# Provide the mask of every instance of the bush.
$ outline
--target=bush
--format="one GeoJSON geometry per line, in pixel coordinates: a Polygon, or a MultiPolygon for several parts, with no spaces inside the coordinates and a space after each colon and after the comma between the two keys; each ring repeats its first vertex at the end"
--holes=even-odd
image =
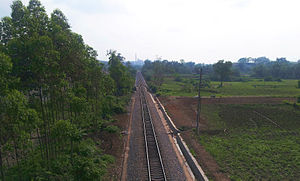
{"type": "Polygon", "coordinates": [[[211,87],[210,82],[210,80],[208,79],[204,79],[202,82],[201,87],[204,88],[206,87],[209,88],[211,87]]]}
{"type": "Polygon", "coordinates": [[[292,105],[293,103],[289,101],[285,100],[283,100],[283,103],[287,105],[292,105]]]}
{"type": "Polygon", "coordinates": [[[183,81],[182,80],[182,78],[178,73],[174,73],[173,75],[174,79],[174,81],[179,82],[183,81]]]}
{"type": "Polygon", "coordinates": [[[293,106],[295,108],[300,108],[300,104],[298,103],[294,103],[293,106]]]}
{"type": "Polygon", "coordinates": [[[236,82],[249,82],[250,80],[250,78],[246,77],[233,77],[232,76],[231,81],[236,82]]]}
{"type": "Polygon", "coordinates": [[[120,131],[120,130],[117,126],[111,125],[110,125],[105,128],[103,129],[106,131],[110,133],[119,133],[120,131]]]}
{"type": "Polygon", "coordinates": [[[102,155],[100,150],[98,150],[95,144],[91,139],[87,139],[81,143],[76,147],[74,149],[74,154],[73,163],[70,171],[71,171],[72,176],[74,176],[74,180],[102,180],[103,177],[106,172],[108,165],[114,162],[114,158],[112,156],[106,155],[102,155]]]}
{"type": "Polygon", "coordinates": [[[269,77],[265,77],[264,80],[265,81],[272,81],[273,80],[272,77],[268,76],[269,77]]]}
{"type": "Polygon", "coordinates": [[[193,86],[190,84],[184,84],[182,87],[182,91],[190,93],[193,91],[193,86]]]}
{"type": "Polygon", "coordinates": [[[298,103],[291,102],[286,100],[283,101],[284,104],[293,106],[295,108],[300,108],[300,97],[298,97],[297,100],[298,103]]]}
{"type": "Polygon", "coordinates": [[[149,87],[152,93],[156,93],[157,91],[157,87],[155,85],[151,84],[149,84],[149,87]]]}
{"type": "Polygon", "coordinates": [[[115,103],[112,108],[113,113],[120,114],[121,113],[125,113],[126,111],[125,107],[123,107],[125,106],[120,103],[115,103]]]}
{"type": "Polygon", "coordinates": [[[298,88],[300,88],[300,80],[298,80],[298,88]]]}
{"type": "Polygon", "coordinates": [[[182,80],[183,79],[179,76],[176,76],[174,80],[178,82],[181,82],[182,80]]]}

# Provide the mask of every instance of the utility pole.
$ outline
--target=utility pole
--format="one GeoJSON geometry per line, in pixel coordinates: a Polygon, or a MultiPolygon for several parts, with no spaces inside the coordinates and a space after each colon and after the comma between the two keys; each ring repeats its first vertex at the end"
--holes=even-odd
{"type": "Polygon", "coordinates": [[[202,68],[200,68],[200,72],[199,77],[200,79],[199,80],[198,95],[198,100],[197,113],[196,128],[197,134],[199,134],[199,124],[200,120],[201,104],[201,97],[200,92],[202,81],[202,68]]]}

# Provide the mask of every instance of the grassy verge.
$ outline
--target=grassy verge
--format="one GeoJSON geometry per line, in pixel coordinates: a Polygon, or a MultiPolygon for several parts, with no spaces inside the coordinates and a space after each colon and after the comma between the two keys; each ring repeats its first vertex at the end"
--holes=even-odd
{"type": "Polygon", "coordinates": [[[208,119],[210,123],[210,128],[215,131],[203,131],[197,139],[215,159],[223,171],[229,174],[232,180],[297,180],[300,176],[300,135],[300,110],[296,109],[291,106],[283,105],[209,105],[210,107],[203,109],[203,113],[208,119]]]}
{"type": "MultiPolygon", "coordinates": [[[[249,77],[248,81],[242,82],[225,82],[223,87],[219,87],[220,82],[216,82],[214,81],[210,82],[210,86],[202,89],[201,96],[211,96],[213,95],[218,96],[260,96],[285,97],[296,97],[300,95],[300,90],[297,86],[297,80],[282,80],[281,82],[275,81],[265,81],[261,79],[250,79],[249,77]]],[[[182,75],[179,80],[172,76],[165,77],[164,82],[158,91],[159,94],[169,96],[197,96],[197,76],[193,75],[182,75]]]]}

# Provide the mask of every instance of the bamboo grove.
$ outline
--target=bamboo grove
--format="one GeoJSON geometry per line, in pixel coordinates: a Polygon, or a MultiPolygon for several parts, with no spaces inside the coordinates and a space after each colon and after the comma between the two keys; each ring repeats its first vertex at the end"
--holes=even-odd
{"type": "Polygon", "coordinates": [[[49,17],[44,8],[38,0],[30,0],[27,7],[20,1],[14,1],[11,6],[11,16],[2,18],[0,26],[0,110],[0,180],[101,180],[108,164],[114,160],[111,156],[103,154],[99,142],[90,136],[105,130],[113,114],[124,111],[124,104],[133,87],[132,69],[123,63],[124,58],[113,50],[108,52],[109,62],[106,67],[96,59],[97,52],[84,43],[80,35],[72,32],[65,16],[60,10],[54,10],[49,17]]]}

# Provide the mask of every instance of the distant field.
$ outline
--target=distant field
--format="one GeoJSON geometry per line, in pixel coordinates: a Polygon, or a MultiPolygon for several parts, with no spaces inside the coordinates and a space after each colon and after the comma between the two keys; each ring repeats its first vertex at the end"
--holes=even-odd
{"type": "Polygon", "coordinates": [[[197,139],[215,159],[221,168],[221,170],[229,175],[232,180],[296,180],[300,178],[300,110],[288,105],[281,104],[279,105],[231,105],[233,104],[221,105],[212,104],[203,106],[203,115],[208,121],[209,127],[209,131],[203,131],[197,139]]]}
{"type": "MultiPolygon", "coordinates": [[[[210,88],[207,87],[202,89],[201,94],[203,96],[213,96],[211,95],[220,96],[261,96],[284,97],[296,97],[300,96],[300,90],[297,86],[297,80],[282,80],[281,82],[273,81],[265,81],[261,79],[251,79],[246,82],[223,82],[224,86],[220,88],[218,87],[220,83],[214,81],[210,82],[210,88]]],[[[169,96],[197,96],[197,90],[193,84],[196,85],[197,81],[197,76],[193,75],[180,75],[180,80],[175,81],[175,77],[171,76],[165,77],[164,82],[160,88],[158,92],[159,94],[169,96]]]]}

